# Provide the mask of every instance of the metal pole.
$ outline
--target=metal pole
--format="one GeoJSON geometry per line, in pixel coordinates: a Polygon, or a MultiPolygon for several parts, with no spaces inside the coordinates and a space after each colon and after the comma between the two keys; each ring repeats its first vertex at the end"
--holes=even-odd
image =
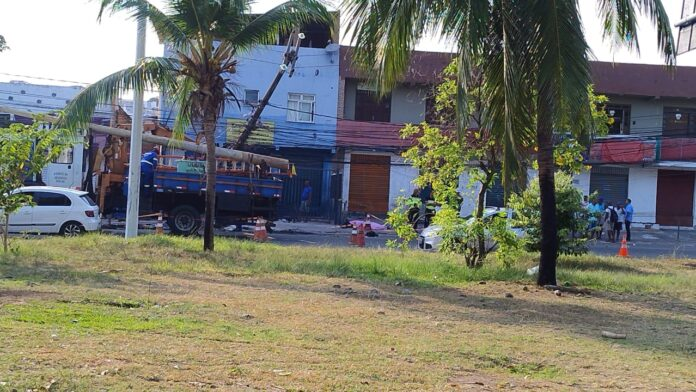
{"type": "MultiPolygon", "coordinates": [[[[135,91],[134,92],[134,112],[131,129],[129,167],[127,209],[125,234],[125,238],[133,238],[137,236],[138,232],[139,199],[140,193],[140,178],[141,174],[140,165],[142,150],[143,120],[143,91],[135,91]]],[[[145,57],[146,19],[142,17],[138,19],[137,26],[136,63],[145,57]]]]}

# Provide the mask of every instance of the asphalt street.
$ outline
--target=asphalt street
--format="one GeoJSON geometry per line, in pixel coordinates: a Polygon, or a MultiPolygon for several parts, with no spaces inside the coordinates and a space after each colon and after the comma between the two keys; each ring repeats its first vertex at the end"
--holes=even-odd
{"type": "MultiPolygon", "coordinates": [[[[654,258],[661,257],[696,258],[696,230],[678,230],[633,229],[632,241],[628,243],[630,257],[654,258]]],[[[282,245],[345,247],[350,247],[350,230],[331,225],[319,223],[294,223],[292,224],[279,224],[276,230],[269,234],[270,242],[282,245]]],[[[610,243],[603,241],[591,240],[588,245],[591,253],[603,255],[617,255],[621,243],[610,243]]],[[[388,240],[397,238],[393,232],[378,232],[376,237],[366,237],[366,248],[385,248],[388,240]]],[[[243,232],[224,230],[218,230],[217,234],[221,236],[251,239],[254,227],[244,227],[243,232]]],[[[103,231],[117,235],[123,235],[122,229],[115,228],[103,231]]],[[[143,234],[152,232],[152,230],[141,230],[143,234]]],[[[415,248],[415,242],[411,245],[415,248]]]]}

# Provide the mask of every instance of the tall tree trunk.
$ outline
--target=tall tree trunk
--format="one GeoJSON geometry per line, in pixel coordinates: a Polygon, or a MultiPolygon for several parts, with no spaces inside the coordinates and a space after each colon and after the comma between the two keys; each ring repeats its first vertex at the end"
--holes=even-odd
{"type": "Polygon", "coordinates": [[[206,197],[204,221],[204,251],[214,251],[214,222],[216,203],[216,177],[217,167],[215,155],[215,133],[217,120],[216,109],[209,109],[205,116],[203,125],[207,151],[206,160],[206,173],[207,177],[206,186],[206,197]]]}
{"type": "Polygon", "coordinates": [[[3,247],[4,253],[7,253],[8,249],[9,224],[9,214],[4,214],[3,231],[2,235],[3,247]]]}
{"type": "MultiPolygon", "coordinates": [[[[486,174],[485,180],[481,183],[481,187],[477,196],[477,207],[475,215],[476,219],[479,220],[483,218],[483,214],[485,206],[485,197],[491,180],[493,175],[492,172],[486,174]]],[[[485,231],[484,233],[479,233],[478,238],[478,255],[477,264],[481,264],[486,256],[485,235],[485,231]]]]}
{"type": "Polygon", "coordinates": [[[556,267],[558,247],[556,205],[553,148],[553,122],[552,109],[549,105],[548,94],[543,94],[541,90],[537,102],[537,127],[536,131],[538,151],[537,157],[539,170],[538,177],[540,192],[541,216],[541,248],[539,270],[537,284],[542,285],[556,285],[556,267]]]}

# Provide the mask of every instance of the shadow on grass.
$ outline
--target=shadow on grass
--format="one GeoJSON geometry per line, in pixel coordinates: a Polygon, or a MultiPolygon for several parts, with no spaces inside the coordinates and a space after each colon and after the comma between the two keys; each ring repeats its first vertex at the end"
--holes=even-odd
{"type": "Polygon", "coordinates": [[[596,258],[590,258],[586,257],[584,258],[560,258],[558,262],[558,267],[561,269],[606,272],[619,272],[640,275],[655,275],[656,273],[641,270],[631,266],[608,261],[596,258]]]}
{"type": "Polygon", "coordinates": [[[122,283],[119,278],[112,276],[107,273],[101,273],[93,271],[78,270],[67,267],[63,265],[58,265],[47,262],[21,262],[12,258],[2,258],[0,261],[0,278],[16,281],[22,281],[28,283],[63,283],[73,285],[83,285],[91,287],[109,287],[122,283]]]}

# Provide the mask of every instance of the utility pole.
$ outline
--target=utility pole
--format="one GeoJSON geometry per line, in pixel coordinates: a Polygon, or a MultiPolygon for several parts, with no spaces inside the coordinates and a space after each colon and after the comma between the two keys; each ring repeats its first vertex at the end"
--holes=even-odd
{"type": "Polygon", "coordinates": [[[289,37],[286,51],[284,54],[283,63],[280,65],[276,75],[269,88],[247,122],[244,129],[241,133],[233,147],[235,149],[240,149],[243,147],[251,133],[255,128],[259,118],[262,112],[267,105],[271,97],[285,72],[289,70],[288,76],[290,77],[294,74],[295,64],[298,58],[299,49],[301,41],[304,37],[304,34],[299,32],[298,29],[294,29],[289,37]]]}
{"type": "MultiPolygon", "coordinates": [[[[128,185],[127,208],[125,235],[125,239],[137,237],[138,232],[139,199],[140,193],[140,162],[142,151],[143,121],[143,91],[135,91],[134,92],[134,113],[131,126],[129,168],[128,185]]],[[[146,18],[140,17],[137,22],[136,60],[136,64],[145,57],[146,29],[146,18]]]]}

